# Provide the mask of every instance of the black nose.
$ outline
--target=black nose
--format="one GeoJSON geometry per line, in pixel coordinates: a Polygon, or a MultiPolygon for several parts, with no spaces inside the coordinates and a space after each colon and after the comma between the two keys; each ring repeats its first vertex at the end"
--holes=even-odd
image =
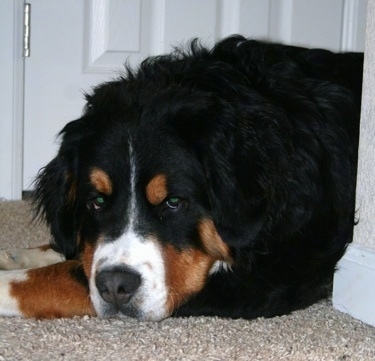
{"type": "Polygon", "coordinates": [[[131,297],[139,287],[141,282],[141,278],[139,274],[133,271],[123,268],[115,268],[117,269],[105,270],[98,273],[95,280],[97,288],[102,298],[107,302],[113,305],[117,308],[129,302],[131,297]]]}

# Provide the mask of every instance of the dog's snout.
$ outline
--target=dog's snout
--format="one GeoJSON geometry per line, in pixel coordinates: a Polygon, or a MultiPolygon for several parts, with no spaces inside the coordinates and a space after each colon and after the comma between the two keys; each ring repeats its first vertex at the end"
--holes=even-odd
{"type": "Polygon", "coordinates": [[[133,271],[126,269],[120,268],[110,270],[105,270],[98,273],[95,280],[97,288],[101,297],[107,302],[113,305],[118,308],[127,303],[138,288],[141,282],[141,278],[139,274],[133,271]]]}

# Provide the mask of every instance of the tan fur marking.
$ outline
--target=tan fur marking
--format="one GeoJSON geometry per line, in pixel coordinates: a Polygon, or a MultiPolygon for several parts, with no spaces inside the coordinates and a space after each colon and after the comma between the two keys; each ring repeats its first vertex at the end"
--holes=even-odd
{"type": "Polygon", "coordinates": [[[225,244],[218,233],[214,224],[212,220],[208,219],[204,219],[199,223],[198,229],[200,236],[202,242],[205,249],[211,256],[215,258],[215,261],[219,260],[227,262],[228,264],[232,264],[232,259],[230,253],[229,247],[225,244]]]}
{"type": "Polygon", "coordinates": [[[111,180],[106,172],[98,168],[93,168],[90,175],[90,181],[98,191],[106,195],[111,195],[113,191],[113,188],[111,180]]]}
{"type": "Polygon", "coordinates": [[[80,261],[68,261],[45,267],[29,270],[27,272],[28,279],[24,281],[17,281],[10,284],[11,296],[18,300],[19,309],[25,317],[48,318],[56,318],[89,315],[95,316],[95,312],[90,300],[88,290],[85,286],[73,278],[71,272],[80,265],[80,261]]]}
{"type": "Polygon", "coordinates": [[[161,174],[157,175],[151,179],[146,188],[146,196],[149,202],[153,205],[157,205],[161,203],[167,196],[168,192],[167,191],[167,180],[165,175],[161,174]]]}
{"type": "Polygon", "coordinates": [[[215,261],[209,255],[194,249],[190,249],[178,252],[172,245],[167,245],[164,250],[164,254],[166,267],[166,283],[169,290],[169,295],[166,307],[169,313],[185,302],[190,296],[198,292],[203,288],[209,271],[215,261]]]}
{"type": "Polygon", "coordinates": [[[219,235],[213,222],[209,219],[204,219],[199,223],[198,228],[200,239],[205,250],[203,251],[196,249],[190,249],[179,251],[170,245],[165,246],[164,250],[164,254],[166,273],[166,283],[169,290],[169,296],[166,307],[169,313],[188,300],[194,294],[203,289],[209,273],[213,265],[217,261],[223,261],[229,264],[233,263],[229,248],[223,241],[219,235]]]}
{"type": "Polygon", "coordinates": [[[89,278],[90,280],[92,265],[93,259],[95,251],[95,247],[87,243],[86,242],[82,255],[82,260],[84,272],[88,280],[89,278]]]}

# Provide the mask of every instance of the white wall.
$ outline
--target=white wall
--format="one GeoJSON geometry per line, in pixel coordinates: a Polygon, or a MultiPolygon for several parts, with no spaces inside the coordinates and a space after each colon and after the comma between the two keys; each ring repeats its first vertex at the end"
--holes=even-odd
{"type": "Polygon", "coordinates": [[[357,197],[357,206],[359,219],[359,223],[355,230],[355,243],[364,247],[366,247],[375,251],[375,152],[375,0],[369,0],[368,11],[366,46],[363,91],[359,154],[358,176],[357,197]]]}
{"type": "Polygon", "coordinates": [[[358,174],[356,204],[358,212],[359,223],[354,230],[354,239],[346,254],[340,262],[338,271],[335,275],[333,299],[334,307],[359,319],[375,326],[375,196],[375,0],[368,0],[365,60],[360,137],[358,174]]]}

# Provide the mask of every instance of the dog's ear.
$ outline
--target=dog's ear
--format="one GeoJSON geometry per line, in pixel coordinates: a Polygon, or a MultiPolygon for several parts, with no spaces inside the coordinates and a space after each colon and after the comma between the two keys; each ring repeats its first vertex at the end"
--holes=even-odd
{"type": "Polygon", "coordinates": [[[269,207],[269,201],[265,184],[262,184],[261,175],[264,170],[251,159],[241,158],[241,154],[231,151],[231,145],[226,143],[224,138],[221,143],[221,149],[209,150],[206,153],[202,163],[206,177],[207,191],[210,203],[212,217],[216,227],[223,240],[229,245],[237,247],[248,246],[251,244],[255,247],[256,240],[265,223],[269,207]]]}
{"type": "MultiPolygon", "coordinates": [[[[227,244],[239,247],[244,246],[256,241],[256,237],[264,226],[268,212],[271,194],[268,173],[273,171],[267,168],[266,152],[262,148],[272,147],[272,140],[265,142],[266,134],[256,134],[250,121],[241,118],[245,113],[248,117],[249,110],[244,111],[240,106],[235,107],[219,99],[206,99],[202,96],[199,101],[191,104],[175,115],[174,119],[178,133],[184,140],[193,149],[203,169],[207,186],[207,192],[211,208],[211,212],[216,228],[227,244]]],[[[254,115],[259,117],[257,108],[254,115]]]]}
{"type": "Polygon", "coordinates": [[[45,220],[50,229],[52,238],[51,243],[52,247],[57,251],[63,254],[69,259],[75,257],[77,252],[77,243],[78,231],[77,216],[76,183],[79,159],[78,158],[78,151],[80,143],[84,135],[83,119],[79,119],[71,122],[66,125],[60,133],[62,137],[62,142],[57,156],[45,167],[41,169],[35,181],[35,190],[33,193],[33,201],[35,212],[35,217],[45,220]]]}

